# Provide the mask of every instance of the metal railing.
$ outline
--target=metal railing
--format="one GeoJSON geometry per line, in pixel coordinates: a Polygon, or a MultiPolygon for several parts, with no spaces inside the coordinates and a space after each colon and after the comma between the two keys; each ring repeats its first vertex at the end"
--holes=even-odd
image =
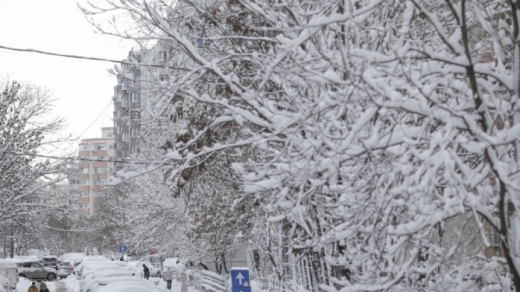
{"type": "Polygon", "coordinates": [[[261,283],[261,289],[263,290],[267,290],[271,292],[293,292],[295,291],[293,287],[289,284],[286,282],[281,281],[277,279],[273,279],[259,278],[257,276],[256,281],[257,281],[261,283]]]}
{"type": "Polygon", "coordinates": [[[226,281],[222,276],[210,271],[204,270],[202,270],[201,273],[202,276],[200,286],[205,290],[203,291],[220,292],[224,292],[228,291],[226,287],[226,281]]]}

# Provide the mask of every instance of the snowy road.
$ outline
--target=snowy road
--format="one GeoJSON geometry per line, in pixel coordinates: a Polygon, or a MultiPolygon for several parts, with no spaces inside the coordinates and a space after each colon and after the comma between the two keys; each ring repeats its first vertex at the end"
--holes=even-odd
{"type": "MultiPolygon", "coordinates": [[[[62,281],[53,281],[51,282],[45,281],[45,283],[48,287],[51,292],[69,292],[64,282],[62,281]]],[[[20,278],[18,283],[17,286],[16,292],[26,292],[33,281],[25,278],[20,278]]]]}
{"type": "Polygon", "coordinates": [[[68,291],[64,282],[60,281],[56,283],[56,287],[55,292],[68,292],[68,291]]]}

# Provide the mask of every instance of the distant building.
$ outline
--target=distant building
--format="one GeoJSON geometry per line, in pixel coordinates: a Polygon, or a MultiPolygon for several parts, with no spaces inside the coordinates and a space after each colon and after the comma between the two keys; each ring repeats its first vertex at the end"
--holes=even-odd
{"type": "MultiPolygon", "coordinates": [[[[142,125],[156,118],[172,118],[170,114],[165,114],[164,109],[172,104],[157,106],[158,99],[164,96],[163,87],[159,84],[169,80],[171,71],[195,66],[194,62],[179,46],[175,46],[170,42],[161,40],[149,48],[137,48],[130,51],[127,58],[122,60],[120,70],[117,76],[117,83],[114,90],[113,102],[114,106],[115,156],[119,161],[127,158],[136,151],[139,136],[142,125]]],[[[211,46],[212,41],[205,36],[192,39],[193,43],[201,52],[211,46]]],[[[187,14],[197,14],[194,10],[187,14]]],[[[212,3],[212,1],[195,1],[212,3]]]]}
{"type": "Polygon", "coordinates": [[[102,131],[102,138],[94,138],[82,139],[79,145],[78,156],[85,159],[78,162],[79,173],[69,179],[69,194],[73,207],[78,210],[79,219],[85,219],[94,214],[101,207],[102,199],[104,195],[105,185],[113,171],[114,165],[108,160],[113,160],[114,154],[114,129],[111,127],[105,127],[101,129],[102,131]]]}
{"type": "Polygon", "coordinates": [[[124,74],[118,74],[117,80],[117,84],[114,88],[113,105],[114,103],[114,149],[115,157],[119,159],[125,158],[132,153],[131,149],[136,146],[136,139],[139,133],[141,114],[141,71],[139,67],[125,63],[130,60],[135,60],[141,63],[141,55],[139,49],[130,51],[128,59],[125,59],[121,65],[121,70],[124,74]]]}

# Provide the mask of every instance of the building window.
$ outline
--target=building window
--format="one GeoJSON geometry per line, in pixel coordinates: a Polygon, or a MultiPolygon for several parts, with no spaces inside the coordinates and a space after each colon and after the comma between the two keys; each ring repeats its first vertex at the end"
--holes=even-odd
{"type": "Polygon", "coordinates": [[[89,184],[88,180],[81,180],[80,183],[80,185],[88,185],[89,184]]]}
{"type": "Polygon", "coordinates": [[[104,192],[100,191],[96,191],[94,194],[95,197],[104,197],[104,192]]]}
{"type": "Polygon", "coordinates": [[[109,148],[111,150],[115,147],[112,145],[110,145],[109,148]]]}
{"type": "Polygon", "coordinates": [[[81,182],[77,179],[72,179],[71,181],[70,179],[70,184],[73,185],[79,185],[80,183],[81,182]]]}
{"type": "Polygon", "coordinates": [[[104,160],[105,158],[105,156],[94,156],[94,158],[93,156],[94,160],[104,160]]]}
{"type": "Polygon", "coordinates": [[[123,105],[122,103],[123,107],[128,107],[128,97],[124,97],[123,100],[123,105]]]}
{"type": "Polygon", "coordinates": [[[82,171],[83,174],[88,174],[89,172],[89,168],[83,168],[82,171]]]}
{"type": "Polygon", "coordinates": [[[100,208],[102,204],[100,203],[102,202],[94,202],[94,208],[100,208]]]}
{"type": "Polygon", "coordinates": [[[131,137],[138,137],[139,133],[139,129],[136,128],[132,128],[131,131],[131,137]]]}
{"type": "Polygon", "coordinates": [[[94,150],[104,150],[106,149],[105,144],[94,144],[94,150]]]}
{"type": "Polygon", "coordinates": [[[169,79],[169,78],[168,74],[161,74],[160,79],[162,81],[168,81],[169,79]]]}
{"type": "Polygon", "coordinates": [[[122,129],[122,125],[118,125],[117,128],[117,133],[120,134],[123,132],[122,129]]]}
{"type": "Polygon", "coordinates": [[[94,180],[94,184],[97,185],[103,185],[105,184],[105,180],[104,179],[100,179],[98,180],[94,180]]]}
{"type": "Polygon", "coordinates": [[[72,195],[78,195],[79,194],[77,190],[69,190],[69,194],[72,195]]]}
{"type": "Polygon", "coordinates": [[[81,194],[81,197],[88,197],[89,196],[89,192],[87,191],[83,191],[79,194],[81,194]]]}
{"type": "Polygon", "coordinates": [[[122,134],[122,140],[124,141],[128,141],[128,132],[127,134],[126,132],[122,134]]]}
{"type": "Polygon", "coordinates": [[[203,38],[198,38],[197,41],[197,45],[199,48],[208,47],[211,45],[211,40],[210,40],[206,37],[201,37],[203,38]]]}
{"type": "Polygon", "coordinates": [[[139,102],[139,93],[131,93],[131,101],[134,102],[139,102]]]}
{"type": "Polygon", "coordinates": [[[113,133],[108,133],[107,136],[108,137],[110,138],[113,137],[113,133]]]}
{"type": "Polygon", "coordinates": [[[167,52],[163,50],[164,51],[160,51],[158,55],[158,59],[159,61],[163,61],[167,59],[167,52]]]}
{"type": "Polygon", "coordinates": [[[490,235],[490,245],[494,247],[500,247],[501,245],[501,236],[499,232],[496,228],[492,227],[491,226],[490,235]]]}
{"type": "Polygon", "coordinates": [[[137,110],[132,110],[130,113],[130,118],[134,120],[138,120],[139,118],[139,111],[137,110]]]}
{"type": "Polygon", "coordinates": [[[80,146],[80,150],[83,151],[89,150],[88,149],[88,144],[81,144],[80,146]]]}
{"type": "Polygon", "coordinates": [[[106,171],[106,169],[104,168],[96,168],[98,167],[94,168],[94,173],[105,173],[106,171]]]}
{"type": "Polygon", "coordinates": [[[83,208],[84,209],[88,208],[88,204],[86,203],[80,203],[79,206],[79,208],[83,208]]]}

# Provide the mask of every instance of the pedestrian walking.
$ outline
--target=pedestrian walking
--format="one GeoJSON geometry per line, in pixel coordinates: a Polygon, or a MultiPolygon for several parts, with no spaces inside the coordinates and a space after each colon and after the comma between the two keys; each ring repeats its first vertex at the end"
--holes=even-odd
{"type": "Polygon", "coordinates": [[[40,292],[50,292],[50,291],[47,286],[43,283],[41,283],[40,286],[40,292]]]}
{"type": "Polygon", "coordinates": [[[150,274],[150,272],[148,267],[144,264],[143,265],[143,269],[144,279],[145,277],[148,281],[150,274]]]}
{"type": "Polygon", "coordinates": [[[188,287],[192,285],[187,285],[187,284],[185,280],[182,280],[181,291],[182,292],[188,292],[188,287]]]}
{"type": "Polygon", "coordinates": [[[163,279],[167,282],[167,289],[171,290],[173,275],[173,273],[170,267],[167,267],[167,269],[164,273],[163,275],[163,279]]]}
{"type": "Polygon", "coordinates": [[[39,291],[37,287],[36,286],[35,282],[32,282],[32,285],[28,288],[27,292],[37,292],[39,291]]]}

